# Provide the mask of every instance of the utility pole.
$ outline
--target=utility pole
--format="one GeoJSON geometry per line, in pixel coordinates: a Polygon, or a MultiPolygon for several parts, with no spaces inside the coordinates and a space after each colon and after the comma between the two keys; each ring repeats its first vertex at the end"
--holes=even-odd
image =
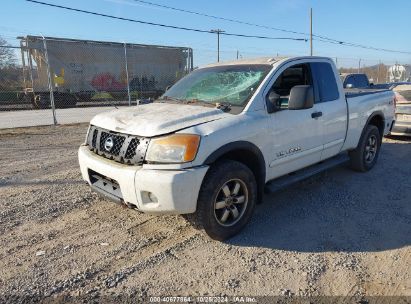
{"type": "Polygon", "coordinates": [[[239,58],[239,51],[237,50],[236,57],[237,61],[239,58]]]}
{"type": "Polygon", "coordinates": [[[359,59],[358,68],[358,75],[360,73],[361,65],[361,58],[359,59]]]}
{"type": "Polygon", "coordinates": [[[313,21],[312,23],[313,13],[312,8],[310,8],[310,56],[313,56],[313,21]]]}
{"type": "Polygon", "coordinates": [[[379,62],[377,76],[377,83],[379,83],[379,78],[380,80],[379,74],[380,76],[381,63],[381,59],[379,62]]]}
{"type": "Polygon", "coordinates": [[[213,29],[209,32],[214,33],[218,34],[217,35],[217,62],[219,62],[220,56],[220,34],[225,32],[224,30],[218,29],[213,29]]]}

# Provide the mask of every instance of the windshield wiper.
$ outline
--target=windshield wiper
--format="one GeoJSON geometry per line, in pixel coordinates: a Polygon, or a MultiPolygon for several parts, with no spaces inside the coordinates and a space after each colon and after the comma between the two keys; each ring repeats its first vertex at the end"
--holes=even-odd
{"type": "Polygon", "coordinates": [[[216,103],[215,105],[217,109],[219,109],[223,111],[223,112],[227,112],[231,111],[231,105],[227,103],[216,103]]]}
{"type": "Polygon", "coordinates": [[[188,104],[193,104],[200,103],[208,107],[214,107],[223,111],[223,112],[227,112],[231,111],[231,105],[228,103],[222,103],[218,102],[214,103],[215,102],[209,102],[202,100],[196,99],[192,99],[194,100],[187,100],[183,103],[188,104]]]}
{"type": "Polygon", "coordinates": [[[183,103],[186,104],[199,104],[209,107],[213,107],[214,105],[215,104],[202,100],[197,99],[193,99],[191,100],[184,100],[183,103]]]}
{"type": "Polygon", "coordinates": [[[227,103],[222,103],[216,102],[218,103],[208,102],[203,100],[197,99],[190,99],[192,100],[185,99],[181,99],[173,97],[167,96],[163,96],[163,98],[157,100],[160,102],[172,101],[184,104],[190,105],[191,104],[200,104],[209,107],[214,107],[223,111],[223,112],[227,112],[231,111],[231,105],[227,103]]]}
{"type": "Polygon", "coordinates": [[[186,100],[173,97],[168,96],[164,96],[160,99],[157,100],[162,101],[174,101],[181,102],[185,102],[186,100]]]}

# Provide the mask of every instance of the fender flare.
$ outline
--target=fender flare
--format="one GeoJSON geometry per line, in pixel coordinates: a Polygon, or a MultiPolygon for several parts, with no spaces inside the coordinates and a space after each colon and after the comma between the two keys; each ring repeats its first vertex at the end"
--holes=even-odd
{"type": "MultiPolygon", "coordinates": [[[[363,127],[361,134],[358,140],[356,148],[353,149],[357,149],[359,144],[361,141],[364,135],[366,128],[369,124],[372,119],[376,116],[381,116],[383,120],[384,128],[385,130],[385,117],[383,112],[379,110],[374,112],[368,117],[368,118],[366,122],[363,127]]],[[[381,138],[385,135],[381,134],[381,138]]]]}
{"type": "MultiPolygon", "coordinates": [[[[384,113],[380,110],[373,112],[368,118],[364,126],[360,137],[361,139],[365,131],[365,129],[369,124],[372,119],[377,116],[381,116],[383,121],[383,132],[385,129],[385,118],[384,113]]],[[[382,131],[381,137],[381,139],[384,135],[382,131]]]]}
{"type": "Polygon", "coordinates": [[[246,141],[236,141],[224,145],[219,148],[210,154],[206,159],[203,164],[206,165],[210,165],[217,161],[221,157],[226,154],[238,150],[246,150],[252,153],[256,157],[258,165],[258,172],[259,172],[258,176],[255,176],[257,182],[258,192],[258,200],[261,201],[263,196],[265,182],[266,176],[266,165],[263,153],[261,151],[256,145],[250,142],[246,141]]]}

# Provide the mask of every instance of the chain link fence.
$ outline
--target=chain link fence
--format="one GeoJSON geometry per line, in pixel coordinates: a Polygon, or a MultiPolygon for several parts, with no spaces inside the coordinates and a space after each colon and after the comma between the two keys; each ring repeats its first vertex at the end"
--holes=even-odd
{"type": "MultiPolygon", "coordinates": [[[[161,95],[167,88],[193,69],[193,49],[186,47],[177,47],[68,39],[37,36],[18,37],[21,46],[11,46],[0,42],[0,129],[3,127],[1,120],[7,120],[8,127],[48,124],[84,122],[108,107],[129,106],[136,105],[140,100],[154,99],[161,95]],[[37,122],[29,122],[36,115],[37,122]],[[23,115],[21,110],[32,110],[23,115]]],[[[353,58],[333,57],[340,73],[365,73],[374,84],[398,81],[411,81],[411,66],[394,61],[390,62],[377,60],[353,58]]],[[[271,55],[273,54],[243,52],[238,50],[228,51],[221,50],[224,58],[238,59],[271,55]]],[[[210,48],[206,54],[208,60],[214,61],[215,51],[210,48]]]]}
{"type": "MultiPolygon", "coordinates": [[[[34,36],[19,37],[21,47],[13,48],[14,56],[21,55],[20,64],[12,64],[1,66],[0,91],[0,111],[31,110],[42,110],[47,109],[51,111],[41,111],[46,115],[52,113],[54,125],[59,122],[59,117],[67,113],[63,109],[113,106],[128,106],[135,105],[141,100],[157,98],[171,85],[193,69],[193,53],[191,48],[93,41],[34,36]]],[[[0,49],[11,49],[5,47],[0,49]]]]}

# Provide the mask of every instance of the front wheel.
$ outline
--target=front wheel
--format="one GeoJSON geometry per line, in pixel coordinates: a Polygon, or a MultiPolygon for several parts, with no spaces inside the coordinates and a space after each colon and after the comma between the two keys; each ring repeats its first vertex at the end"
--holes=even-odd
{"type": "Polygon", "coordinates": [[[254,175],[250,169],[240,162],[229,160],[222,160],[211,166],[205,178],[201,187],[198,199],[196,213],[184,216],[198,228],[202,229],[213,239],[222,241],[231,237],[239,232],[247,223],[250,219],[254,210],[257,198],[257,185],[254,175]]]}
{"type": "Polygon", "coordinates": [[[380,150],[381,144],[381,136],[379,131],[377,127],[373,125],[368,125],[365,130],[356,149],[350,152],[349,153],[351,164],[351,168],[357,171],[364,172],[369,171],[375,164],[378,158],[380,150]]]}

